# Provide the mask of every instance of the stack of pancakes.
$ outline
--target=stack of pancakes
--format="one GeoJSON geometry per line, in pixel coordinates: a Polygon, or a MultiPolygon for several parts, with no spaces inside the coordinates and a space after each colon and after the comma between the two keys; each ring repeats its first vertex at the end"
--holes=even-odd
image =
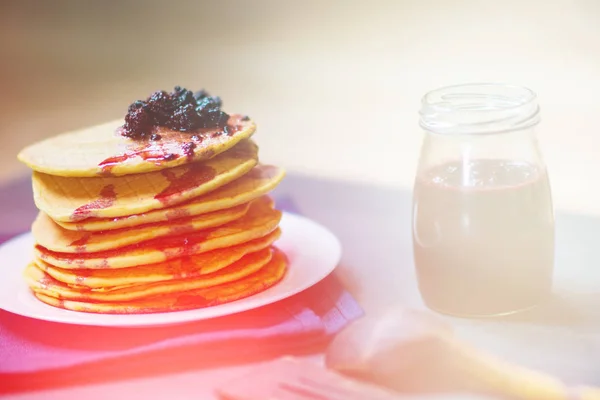
{"type": "Polygon", "coordinates": [[[156,127],[161,139],[156,141],[138,141],[124,137],[119,132],[122,120],[54,137],[28,147],[19,154],[19,159],[31,167],[35,203],[40,212],[32,227],[32,233],[36,242],[33,261],[25,270],[25,278],[36,297],[45,303],[70,310],[103,313],[150,313],[199,308],[240,299],[266,289],[281,280],[286,271],[287,259],[273,244],[280,235],[279,225],[281,214],[267,195],[283,178],[284,172],[279,168],[258,163],[258,147],[250,138],[256,129],[254,123],[246,117],[232,116],[226,128],[204,129],[193,134],[156,127]]]}

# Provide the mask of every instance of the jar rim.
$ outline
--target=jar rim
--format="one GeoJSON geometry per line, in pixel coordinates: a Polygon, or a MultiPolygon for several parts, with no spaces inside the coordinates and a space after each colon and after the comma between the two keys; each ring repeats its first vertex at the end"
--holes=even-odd
{"type": "Polygon", "coordinates": [[[446,134],[489,134],[500,133],[528,128],[539,123],[539,107],[536,93],[527,87],[510,84],[481,82],[483,83],[466,83],[442,87],[428,92],[421,98],[420,123],[422,128],[433,133],[446,134]]]}

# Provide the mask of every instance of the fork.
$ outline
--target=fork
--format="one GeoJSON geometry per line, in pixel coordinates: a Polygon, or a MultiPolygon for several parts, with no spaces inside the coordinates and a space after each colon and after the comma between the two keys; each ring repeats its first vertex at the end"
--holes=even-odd
{"type": "Polygon", "coordinates": [[[218,390],[218,394],[224,399],[233,400],[395,400],[406,399],[398,394],[383,388],[346,377],[338,373],[328,370],[322,366],[310,361],[286,357],[257,367],[248,374],[231,382],[218,390]]]}

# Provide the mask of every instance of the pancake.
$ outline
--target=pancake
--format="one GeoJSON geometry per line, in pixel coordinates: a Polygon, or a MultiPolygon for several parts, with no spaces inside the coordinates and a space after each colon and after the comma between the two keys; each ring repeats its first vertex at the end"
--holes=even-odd
{"type": "Polygon", "coordinates": [[[109,303],[77,301],[60,299],[39,293],[34,293],[38,299],[52,306],[75,311],[95,313],[114,314],[133,314],[167,312],[186,310],[212,306],[241,299],[263,291],[279,282],[285,275],[287,267],[287,259],[282,252],[275,249],[271,261],[255,273],[239,280],[210,288],[194,290],[167,296],[160,296],[148,299],[128,302],[113,302],[109,303]]]}
{"type": "Polygon", "coordinates": [[[58,225],[44,213],[39,213],[32,226],[32,233],[36,243],[52,251],[71,253],[88,253],[114,249],[133,244],[141,243],[156,238],[172,235],[179,235],[219,226],[240,218],[248,211],[250,203],[246,203],[227,209],[199,215],[191,218],[186,218],[175,221],[147,225],[136,228],[128,228],[112,231],[91,233],[67,230],[58,225]]]}
{"type": "Polygon", "coordinates": [[[191,256],[170,260],[162,263],[146,265],[120,269],[64,269],[53,266],[39,259],[35,260],[36,265],[42,269],[55,279],[69,285],[89,288],[118,287],[178,279],[194,278],[221,270],[239,260],[247,254],[261,250],[270,246],[280,237],[280,230],[278,229],[265,236],[239,245],[215,250],[191,256]]]}
{"type": "Polygon", "coordinates": [[[120,135],[119,129],[124,123],[123,119],[55,136],[28,146],[19,153],[18,159],[35,171],[50,175],[68,177],[92,177],[109,175],[118,176],[150,172],[179,166],[192,162],[204,161],[227,150],[253,134],[256,128],[254,123],[238,115],[233,115],[228,122],[229,127],[237,127],[228,131],[234,133],[220,134],[224,128],[204,129],[192,132],[180,132],[161,127],[154,129],[162,137],[159,141],[135,140],[120,135]],[[185,145],[192,141],[196,147],[190,152],[185,145]],[[192,138],[196,134],[200,139],[192,138]]]}
{"type": "Polygon", "coordinates": [[[209,96],[204,90],[193,92],[177,86],[172,93],[156,91],[144,101],[136,101],[130,105],[125,118],[88,128],[65,133],[28,146],[19,153],[18,159],[31,168],[34,201],[39,213],[30,229],[35,242],[32,262],[25,267],[23,278],[34,295],[42,302],[66,309],[84,312],[123,314],[165,312],[205,307],[232,301],[257,293],[279,282],[287,271],[287,257],[274,246],[281,233],[279,226],[282,214],[268,195],[283,179],[285,172],[278,167],[258,164],[258,147],[251,139],[257,126],[248,117],[221,112],[221,98],[209,96]]]}
{"type": "Polygon", "coordinates": [[[106,289],[102,290],[74,288],[55,279],[34,264],[30,264],[25,271],[25,279],[33,291],[57,298],[84,301],[110,302],[115,301],[129,301],[162,295],[178,293],[220,285],[240,279],[257,271],[271,260],[273,251],[269,248],[248,254],[239,260],[224,269],[214,273],[191,279],[182,279],[106,289]]]}
{"type": "Polygon", "coordinates": [[[273,209],[273,201],[266,195],[251,202],[248,212],[241,218],[219,227],[196,232],[189,234],[151,240],[139,245],[133,245],[114,250],[110,250],[101,252],[77,254],[51,251],[37,244],[34,249],[35,256],[54,266],[67,269],[86,268],[92,269],[123,268],[162,262],[168,260],[241,244],[262,237],[276,230],[281,218],[281,211],[273,209]]]}
{"type": "Polygon", "coordinates": [[[207,194],[195,198],[187,202],[167,208],[154,210],[140,214],[107,219],[89,218],[76,222],[54,221],[64,228],[70,230],[79,230],[89,232],[94,232],[133,227],[145,224],[169,221],[233,207],[237,205],[251,201],[267,193],[275,188],[285,176],[284,170],[275,166],[265,165],[258,165],[249,172],[234,181],[207,194]]]}
{"type": "Polygon", "coordinates": [[[109,218],[137,214],[177,204],[214,190],[238,178],[248,172],[257,164],[258,148],[252,141],[243,141],[234,148],[205,162],[188,164],[178,167],[155,172],[118,177],[72,178],[55,176],[34,172],[32,177],[35,205],[54,220],[63,221],[76,221],[91,217],[109,218]]]}

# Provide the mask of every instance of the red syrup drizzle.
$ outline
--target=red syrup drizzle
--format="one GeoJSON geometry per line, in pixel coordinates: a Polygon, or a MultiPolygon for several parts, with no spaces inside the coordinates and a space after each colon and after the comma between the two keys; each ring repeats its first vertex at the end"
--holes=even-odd
{"type": "Polygon", "coordinates": [[[82,285],[86,278],[92,275],[92,270],[88,269],[81,269],[77,271],[77,275],[75,279],[75,283],[78,285],[82,285]]]}
{"type": "Polygon", "coordinates": [[[43,290],[47,290],[51,285],[52,283],[52,279],[47,275],[45,275],[39,279],[38,282],[42,288],[43,290]]]}
{"type": "MultiPolygon", "coordinates": [[[[140,243],[133,244],[116,249],[89,253],[86,252],[86,246],[93,235],[94,237],[94,232],[88,232],[84,234],[78,239],[70,243],[69,246],[76,247],[75,252],[71,253],[56,252],[48,249],[40,245],[36,245],[42,260],[48,260],[49,254],[70,264],[79,264],[81,269],[87,269],[83,266],[85,259],[91,259],[104,258],[101,268],[107,268],[109,267],[107,258],[117,255],[121,252],[140,248],[144,249],[161,251],[168,256],[175,251],[179,251],[179,249],[172,250],[168,247],[188,246],[189,254],[193,253],[197,243],[202,241],[208,237],[212,228],[207,228],[199,231],[195,230],[192,221],[195,217],[186,217],[178,219],[177,225],[172,226],[170,222],[163,221],[142,225],[146,228],[153,227],[162,227],[166,226],[170,228],[170,236],[154,238],[140,243]]],[[[113,232],[126,232],[137,228],[133,228],[127,227],[113,232]]],[[[183,250],[182,254],[188,251],[183,250]]]]}
{"type": "MultiPolygon", "coordinates": [[[[232,136],[244,127],[241,121],[245,121],[242,116],[230,116],[228,125],[222,128],[201,129],[190,132],[185,132],[173,131],[163,127],[154,127],[154,133],[161,137],[160,141],[145,140],[143,141],[134,141],[132,146],[123,154],[105,159],[99,165],[104,175],[111,175],[111,172],[114,167],[130,159],[140,157],[146,161],[153,162],[158,165],[163,162],[176,160],[181,157],[185,157],[192,162],[196,155],[196,150],[207,137],[232,136]]],[[[122,135],[123,127],[121,127],[116,131],[117,135],[122,135]]],[[[210,151],[205,151],[205,157],[211,157],[210,151]]]]}
{"type": "Polygon", "coordinates": [[[167,210],[165,214],[165,216],[167,221],[171,221],[187,217],[190,217],[191,214],[189,209],[185,208],[181,208],[179,209],[167,210]]]}
{"type": "MultiPolygon", "coordinates": [[[[112,231],[115,233],[123,233],[138,229],[142,227],[146,229],[154,227],[168,227],[170,236],[180,236],[195,231],[193,221],[195,217],[193,216],[185,215],[187,210],[178,210],[183,212],[181,212],[174,226],[168,217],[168,221],[162,221],[140,225],[135,227],[127,227],[112,231]]],[[[77,239],[69,244],[70,247],[76,247],[75,252],[81,253],[86,251],[86,246],[91,238],[96,234],[102,234],[102,232],[84,232],[79,239],[77,239]]]]}
{"type": "MultiPolygon", "coordinates": [[[[101,162],[99,165],[104,175],[110,175],[113,168],[118,165],[130,159],[141,157],[143,160],[153,162],[158,164],[165,161],[171,161],[180,158],[182,154],[170,152],[162,145],[158,145],[153,142],[148,142],[143,146],[124,153],[124,154],[108,158],[101,162]]],[[[186,150],[182,148],[182,153],[186,150]]]]}
{"type": "Polygon", "coordinates": [[[176,258],[193,254],[198,250],[201,243],[210,237],[213,229],[209,229],[198,231],[193,233],[176,236],[164,237],[154,239],[137,244],[134,244],[115,249],[83,254],[55,252],[37,244],[36,249],[42,254],[42,260],[45,254],[68,263],[75,262],[76,264],[79,262],[83,263],[84,259],[98,259],[102,258],[107,259],[113,257],[119,256],[129,251],[135,250],[160,251],[164,253],[168,259],[176,258]]]}
{"type": "MultiPolygon", "coordinates": [[[[180,262],[175,262],[173,261],[168,263],[166,267],[166,272],[174,279],[182,279],[187,277],[185,273],[185,268],[186,264],[185,262],[186,258],[182,258],[180,262]]],[[[189,260],[188,263],[189,265],[189,260]]]]}
{"type": "Polygon", "coordinates": [[[69,247],[75,247],[75,252],[80,253],[85,252],[87,244],[91,238],[92,234],[88,232],[88,233],[83,234],[80,238],[74,241],[69,244],[69,247]]]}
{"type": "MultiPolygon", "coordinates": [[[[170,209],[166,208],[168,209],[164,209],[165,213],[165,217],[166,221],[172,221],[175,220],[187,217],[192,217],[190,210],[186,208],[176,208],[170,209]]],[[[138,219],[136,218],[139,216],[144,216],[146,213],[136,215],[132,216],[131,215],[127,216],[115,217],[110,220],[117,222],[134,218],[138,219]]],[[[178,203],[178,206],[184,206],[198,200],[195,198],[193,198],[181,203],[178,203]]],[[[76,227],[78,231],[85,231],[85,224],[77,224],[76,227]]],[[[90,218],[89,221],[96,221],[101,220],[101,218],[90,218]]],[[[140,224],[138,226],[154,224],[152,223],[146,223],[140,224]]],[[[164,223],[164,221],[159,221],[155,223],[164,223]]],[[[120,229],[127,229],[127,227],[123,227],[125,228],[120,229]]]]}
{"type": "Polygon", "coordinates": [[[169,181],[169,185],[154,197],[156,199],[167,205],[170,201],[172,196],[188,191],[215,178],[216,172],[214,168],[203,164],[190,164],[187,171],[186,171],[178,177],[172,170],[166,169],[161,171],[161,174],[169,181]]]}
{"type": "Polygon", "coordinates": [[[115,190],[114,185],[107,185],[100,190],[99,198],[89,203],[79,207],[74,211],[73,215],[76,220],[84,219],[90,216],[92,212],[96,210],[105,209],[113,205],[117,197],[115,190]]]}
{"type": "Polygon", "coordinates": [[[175,298],[175,302],[172,306],[176,308],[176,309],[181,308],[185,309],[192,308],[197,308],[210,306],[209,300],[202,296],[197,294],[196,295],[188,294],[183,294],[175,298]]]}
{"type": "Polygon", "coordinates": [[[190,224],[176,225],[169,228],[169,233],[172,235],[182,235],[194,232],[194,228],[193,224],[189,223],[190,224]]]}

